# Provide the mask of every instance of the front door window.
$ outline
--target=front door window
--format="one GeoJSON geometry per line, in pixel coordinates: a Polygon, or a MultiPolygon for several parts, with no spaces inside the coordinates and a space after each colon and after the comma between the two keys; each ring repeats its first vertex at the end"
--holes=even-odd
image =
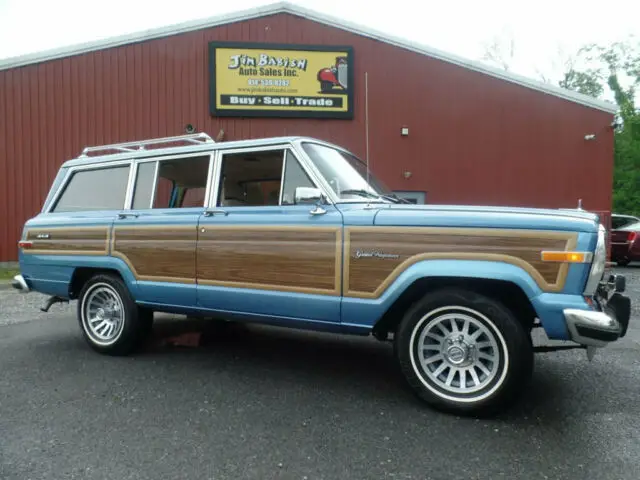
{"type": "Polygon", "coordinates": [[[295,188],[300,187],[314,187],[313,183],[289,148],[255,152],[251,151],[223,154],[222,160],[220,185],[217,205],[222,207],[229,206],[242,206],[251,207],[262,206],[295,205],[295,188]]]}

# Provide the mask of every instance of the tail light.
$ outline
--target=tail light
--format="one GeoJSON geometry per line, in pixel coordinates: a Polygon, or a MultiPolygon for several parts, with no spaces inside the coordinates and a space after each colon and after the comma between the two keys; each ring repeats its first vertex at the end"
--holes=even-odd
{"type": "Polygon", "coordinates": [[[635,241],[637,237],[637,232],[629,232],[627,236],[627,242],[631,243],[635,241]]]}

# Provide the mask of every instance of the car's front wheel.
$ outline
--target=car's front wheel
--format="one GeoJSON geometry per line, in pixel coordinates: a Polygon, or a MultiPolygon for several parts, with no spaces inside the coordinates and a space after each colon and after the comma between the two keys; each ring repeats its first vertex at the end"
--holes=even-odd
{"type": "Polygon", "coordinates": [[[90,346],[98,352],[113,355],[126,355],[132,352],[149,331],[152,319],[139,309],[121,278],[111,274],[100,274],[94,276],[86,282],[80,293],[78,300],[77,313],[83,336],[90,346]]]}
{"type": "Polygon", "coordinates": [[[506,407],[515,399],[531,376],[533,365],[533,351],[530,337],[522,324],[509,309],[494,299],[470,291],[450,288],[429,293],[414,305],[405,315],[395,335],[395,353],[405,378],[416,394],[433,407],[458,414],[487,415],[506,407]]]}

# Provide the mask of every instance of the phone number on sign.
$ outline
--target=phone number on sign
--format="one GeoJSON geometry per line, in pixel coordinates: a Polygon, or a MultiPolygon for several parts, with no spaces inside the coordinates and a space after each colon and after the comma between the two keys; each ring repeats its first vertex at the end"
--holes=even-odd
{"type": "Polygon", "coordinates": [[[290,85],[290,80],[266,79],[248,79],[248,85],[253,86],[279,86],[286,87],[290,85]]]}

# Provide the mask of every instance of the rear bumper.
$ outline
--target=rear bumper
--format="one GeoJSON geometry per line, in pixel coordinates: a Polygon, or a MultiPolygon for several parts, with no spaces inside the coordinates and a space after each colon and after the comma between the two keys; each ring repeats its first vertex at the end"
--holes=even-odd
{"type": "Polygon", "coordinates": [[[12,283],[13,288],[17,289],[18,290],[22,293],[27,293],[31,290],[30,289],[27,283],[22,275],[16,275],[13,280],[12,283]]]}
{"type": "Polygon", "coordinates": [[[617,275],[612,275],[606,284],[611,290],[599,293],[594,300],[595,310],[587,310],[568,308],[563,311],[571,340],[581,345],[601,347],[626,335],[630,319],[630,298],[624,295],[624,277],[617,275]]]}

